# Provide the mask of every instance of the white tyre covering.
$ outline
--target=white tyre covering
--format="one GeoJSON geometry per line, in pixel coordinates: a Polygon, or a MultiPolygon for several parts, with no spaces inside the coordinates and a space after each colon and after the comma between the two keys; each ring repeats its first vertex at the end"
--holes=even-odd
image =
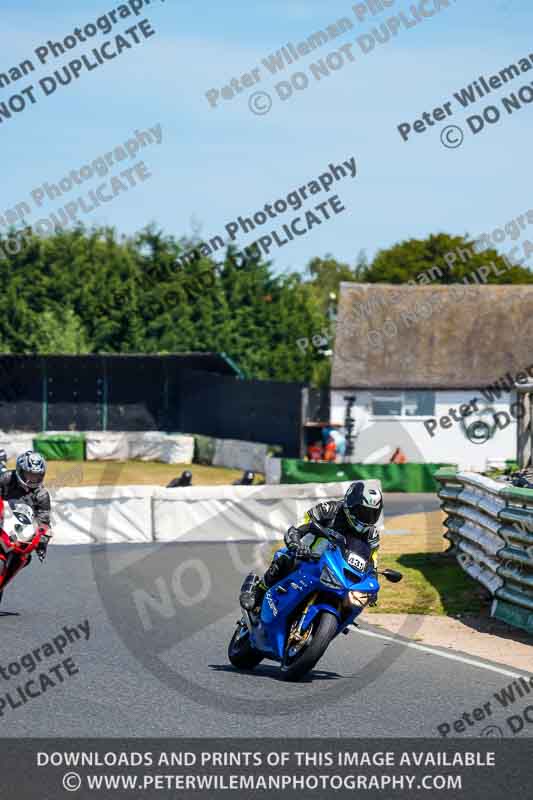
{"type": "Polygon", "coordinates": [[[194,453],[194,437],[184,435],[174,435],[157,432],[140,432],[126,433],[104,432],[91,432],[86,434],[86,454],[87,460],[127,460],[132,459],[177,464],[188,464],[192,462],[194,453]]]}

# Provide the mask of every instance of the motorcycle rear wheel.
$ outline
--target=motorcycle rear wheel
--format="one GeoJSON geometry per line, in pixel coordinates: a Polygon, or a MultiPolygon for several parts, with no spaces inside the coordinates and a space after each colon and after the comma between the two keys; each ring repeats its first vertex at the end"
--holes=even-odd
{"type": "Polygon", "coordinates": [[[252,646],[248,630],[239,625],[233,635],[228,648],[228,658],[232,665],[239,669],[252,669],[256,666],[263,660],[263,656],[252,646]]]}
{"type": "Polygon", "coordinates": [[[293,658],[289,659],[289,643],[286,649],[281,669],[281,678],[286,681],[296,681],[301,679],[314,667],[325,652],[338,628],[338,620],[334,614],[324,612],[312,622],[314,628],[307,643],[293,658]]]}

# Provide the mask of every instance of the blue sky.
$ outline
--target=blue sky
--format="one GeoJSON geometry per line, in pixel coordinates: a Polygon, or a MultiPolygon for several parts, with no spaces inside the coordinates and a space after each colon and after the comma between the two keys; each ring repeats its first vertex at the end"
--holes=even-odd
{"type": "MultiPolygon", "coordinates": [[[[354,40],[402,10],[405,14],[416,0],[398,0],[385,12],[358,22],[350,2],[284,2],[273,0],[252,6],[244,2],[207,3],[154,0],[137,19],[122,20],[108,36],[102,34],[0,92],[0,102],[143,18],[149,18],[156,35],[48,97],[0,124],[3,156],[0,214],[22,201],[43,181],[55,182],[130,138],[134,130],[162,124],[163,144],[145,148],[142,156],[153,177],[84,218],[87,223],[114,225],[121,233],[131,233],[152,221],[176,237],[198,231],[204,239],[223,233],[225,224],[240,215],[251,214],[322,173],[329,163],[356,157],[358,178],[338,183],[338,194],[348,210],[271,254],[277,270],[303,269],[311,256],[329,254],[352,263],[362,249],[369,255],[402,239],[440,232],[481,234],[503,225],[533,207],[530,188],[533,103],[487,127],[476,137],[466,129],[465,117],[482,109],[533,80],[533,70],[465,112],[455,102],[452,123],[465,128],[465,141],[459,149],[445,149],[439,139],[444,122],[404,143],[395,128],[450,100],[454,93],[480,75],[491,75],[533,52],[530,36],[533,10],[520,0],[494,0],[490,9],[483,0],[451,0],[450,7],[363,55],[354,40]],[[288,42],[299,43],[342,17],[350,18],[355,27],[275,78],[262,65],[262,59],[288,42]],[[273,85],[298,70],[309,74],[309,65],[350,41],[356,60],[281,103],[273,85]],[[252,88],[212,109],[204,94],[257,67],[263,79],[254,89],[270,92],[274,102],[269,114],[257,117],[247,107],[252,88]]],[[[4,0],[0,73],[30,57],[37,64],[33,50],[50,39],[58,40],[120,5],[112,1],[90,0],[75,10],[63,0],[45,4],[23,0],[4,0]]],[[[30,218],[31,223],[99,185],[105,178],[90,181],[30,218]]],[[[302,213],[290,212],[257,231],[261,235],[302,213]]],[[[242,235],[237,242],[244,247],[257,237],[242,235]]],[[[506,242],[499,247],[504,253],[512,246],[506,242]]]]}

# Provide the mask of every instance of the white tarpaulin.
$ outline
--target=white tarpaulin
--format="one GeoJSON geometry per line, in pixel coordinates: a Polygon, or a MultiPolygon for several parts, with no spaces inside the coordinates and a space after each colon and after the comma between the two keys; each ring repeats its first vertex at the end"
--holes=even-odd
{"type": "Polygon", "coordinates": [[[54,544],[85,544],[95,542],[152,542],[152,528],[151,499],[155,486],[101,487],[95,486],[78,488],[62,488],[55,492],[52,502],[52,527],[54,544]]]}
{"type": "Polygon", "coordinates": [[[86,460],[127,460],[132,459],[176,464],[192,462],[194,451],[194,440],[193,436],[173,435],[157,432],[136,432],[126,433],[104,432],[91,432],[86,434],[86,460]]]}
{"type": "Polygon", "coordinates": [[[12,433],[0,431],[0,449],[4,449],[6,451],[8,459],[16,458],[18,455],[28,450],[33,450],[33,441],[37,433],[16,432],[12,433]]]}
{"type": "Polygon", "coordinates": [[[179,541],[278,540],[291,524],[297,524],[309,508],[321,499],[341,499],[350,482],[322,484],[298,484],[277,486],[194,487],[182,489],[157,489],[154,494],[154,520],[155,538],[159,541],[179,541]]]}
{"type": "Polygon", "coordinates": [[[281,463],[282,459],[280,458],[270,456],[266,458],[265,467],[265,480],[267,484],[280,484],[281,478],[281,463]]]}
{"type": "Polygon", "coordinates": [[[108,432],[104,433],[87,433],[86,438],[86,460],[127,460],[129,453],[129,445],[125,434],[119,433],[108,432]]]}
{"type": "Polygon", "coordinates": [[[267,445],[238,440],[228,439],[216,439],[215,448],[212,464],[216,466],[221,466],[263,473],[265,472],[265,465],[268,449],[267,445]]]}
{"type": "MultiPolygon", "coordinates": [[[[351,482],[342,483],[245,486],[221,486],[166,489],[156,486],[94,487],[62,488],[55,492],[52,503],[53,513],[53,544],[75,544],[97,542],[242,541],[274,541],[280,539],[289,526],[301,522],[306,511],[320,500],[341,499],[351,482]]],[[[366,484],[379,486],[379,481],[369,480],[366,484]]]]}
{"type": "Polygon", "coordinates": [[[157,461],[174,464],[183,463],[192,464],[194,452],[194,438],[190,436],[161,434],[157,432],[147,432],[139,435],[129,434],[129,458],[148,461],[157,461]]]}

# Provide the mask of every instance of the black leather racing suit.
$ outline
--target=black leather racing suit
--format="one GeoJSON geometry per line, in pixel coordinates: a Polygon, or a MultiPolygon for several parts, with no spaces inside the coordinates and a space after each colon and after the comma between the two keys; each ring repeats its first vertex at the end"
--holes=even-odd
{"type": "MultiPolygon", "coordinates": [[[[297,527],[290,527],[284,537],[285,545],[289,548],[295,548],[305,536],[309,541],[310,548],[321,537],[320,531],[312,522],[317,521],[322,527],[329,528],[345,536],[349,550],[351,540],[357,539],[366,541],[370,548],[372,561],[377,569],[377,555],[380,541],[378,529],[373,527],[368,535],[358,535],[346,519],[341,501],[328,501],[319,503],[307,512],[303,523],[297,527]]],[[[258,587],[264,590],[272,586],[292,571],[295,566],[296,555],[290,552],[288,553],[278,552],[258,587]]]]}
{"type": "Polygon", "coordinates": [[[42,527],[48,530],[50,525],[51,505],[49,492],[42,486],[34,490],[28,489],[22,486],[18,481],[15,470],[8,470],[0,475],[0,498],[6,501],[16,500],[21,501],[27,504],[33,509],[36,521],[39,527],[42,527]]]}
{"type": "MultiPolygon", "coordinates": [[[[24,487],[20,484],[14,470],[7,470],[0,474],[0,497],[4,502],[15,501],[21,501],[30,506],[33,510],[36,523],[43,533],[36,552],[40,559],[44,559],[51,534],[50,529],[51,504],[49,492],[42,486],[32,490],[24,487]]],[[[25,565],[29,566],[31,555],[25,565]]],[[[0,523],[3,527],[3,516],[0,523]]]]}

